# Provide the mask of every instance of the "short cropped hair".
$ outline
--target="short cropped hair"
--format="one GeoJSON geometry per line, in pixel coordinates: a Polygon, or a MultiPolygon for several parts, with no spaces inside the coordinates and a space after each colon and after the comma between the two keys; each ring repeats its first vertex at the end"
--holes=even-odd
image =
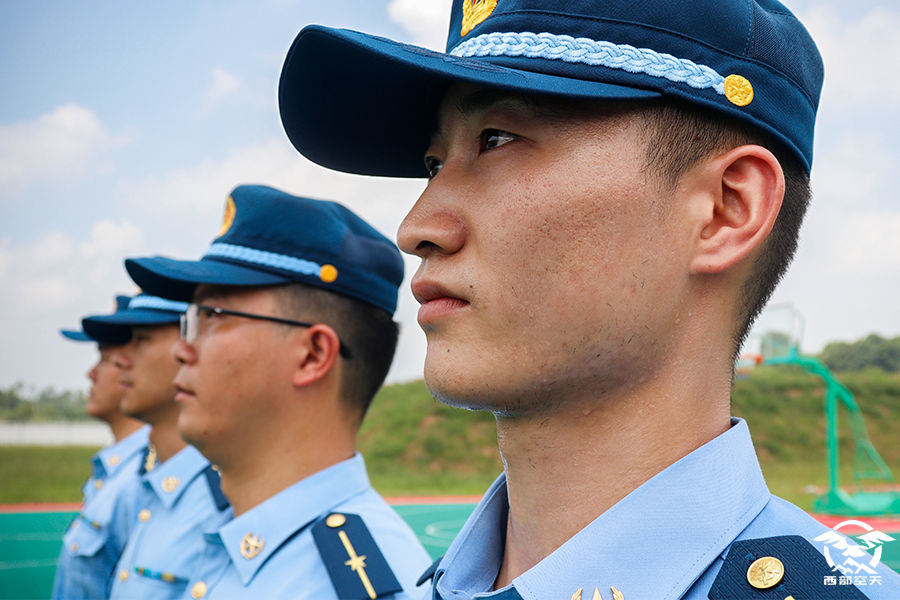
{"type": "Polygon", "coordinates": [[[399,327],[388,312],[363,301],[300,283],[293,283],[273,287],[277,308],[285,318],[328,324],[336,331],[343,345],[352,352],[352,358],[344,359],[340,391],[340,395],[349,413],[357,415],[359,424],[384,380],[392,363],[399,335],[399,327]]]}
{"type": "Polygon", "coordinates": [[[786,272],[797,249],[800,228],[811,199],[810,180],[805,167],[797,157],[773,137],[759,129],[711,110],[674,99],[647,102],[639,113],[643,116],[647,137],[647,168],[673,187],[683,175],[698,162],[716,152],[724,152],[743,145],[757,145],[768,149],[780,163],[785,176],[785,193],[781,209],[772,230],[758,254],[750,274],[742,287],[742,298],[737,315],[738,324],[734,338],[734,353],[736,357],[752,326],[786,272]]]}

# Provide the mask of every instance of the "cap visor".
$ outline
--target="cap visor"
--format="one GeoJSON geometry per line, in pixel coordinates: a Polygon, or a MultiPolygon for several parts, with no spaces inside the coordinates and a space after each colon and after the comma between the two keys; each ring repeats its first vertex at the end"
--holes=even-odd
{"type": "Polygon", "coordinates": [[[146,293],[171,300],[191,302],[196,286],[200,284],[238,286],[260,286],[290,283],[290,279],[282,276],[217,260],[179,261],[161,257],[127,259],[125,263],[126,269],[132,278],[146,293]]]}
{"type": "MultiPolygon", "coordinates": [[[[279,92],[279,107],[285,131],[295,147],[311,161],[335,170],[366,175],[405,177],[424,177],[428,174],[423,161],[432,133],[434,115],[445,84],[456,81],[527,93],[611,100],[640,100],[660,97],[659,92],[511,68],[498,64],[502,59],[476,59],[459,58],[353,31],[314,26],[305,27],[296,38],[282,70],[279,92]]],[[[522,64],[530,59],[505,59],[507,63],[522,64]]]]}
{"type": "Polygon", "coordinates": [[[68,339],[75,341],[82,342],[92,342],[96,341],[84,332],[83,331],[67,330],[60,330],[61,335],[68,339]]]}

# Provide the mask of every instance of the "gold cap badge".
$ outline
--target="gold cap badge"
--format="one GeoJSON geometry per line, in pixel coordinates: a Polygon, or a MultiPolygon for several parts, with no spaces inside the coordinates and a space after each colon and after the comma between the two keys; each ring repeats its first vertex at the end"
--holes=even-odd
{"type": "Polygon", "coordinates": [[[233,224],[236,214],[236,207],[233,199],[230,195],[227,199],[222,224],[217,236],[220,237],[226,234],[233,224]]]}
{"type": "Polygon", "coordinates": [[[473,29],[487,18],[491,14],[498,4],[498,0],[463,0],[463,14],[461,32],[461,36],[465,36],[473,29]]]}

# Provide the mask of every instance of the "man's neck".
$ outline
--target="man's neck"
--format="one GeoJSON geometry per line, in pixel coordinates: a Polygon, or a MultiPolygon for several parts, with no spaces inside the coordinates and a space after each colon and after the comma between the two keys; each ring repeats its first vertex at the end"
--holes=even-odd
{"type": "MultiPolygon", "coordinates": [[[[222,490],[232,506],[235,518],[294,484],[322,470],[354,456],[356,435],[342,429],[328,432],[325,427],[321,427],[315,432],[309,431],[295,435],[275,434],[269,443],[244,452],[217,457],[206,456],[219,467],[222,490]]],[[[273,423],[273,430],[279,426],[273,423]]]]}
{"type": "Polygon", "coordinates": [[[180,436],[177,429],[177,414],[174,422],[170,419],[160,421],[152,424],[149,436],[149,442],[155,446],[158,463],[163,463],[186,447],[187,445],[180,436]]]}
{"type": "Polygon", "coordinates": [[[698,377],[699,384],[683,390],[660,386],[651,381],[616,398],[608,395],[599,401],[586,401],[573,398],[551,414],[510,418],[498,417],[498,440],[505,464],[510,507],[504,558],[495,585],[499,589],[535,565],[643,483],[678,460],[725,431],[729,426],[729,384],[715,389],[698,377]]]}
{"type": "Polygon", "coordinates": [[[111,419],[108,422],[112,433],[116,442],[119,442],[139,429],[145,424],[138,420],[122,415],[118,417],[111,419]]]}

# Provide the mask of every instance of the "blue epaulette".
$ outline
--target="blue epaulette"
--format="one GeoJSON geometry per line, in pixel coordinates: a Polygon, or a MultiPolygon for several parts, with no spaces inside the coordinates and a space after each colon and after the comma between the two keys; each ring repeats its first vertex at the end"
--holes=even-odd
{"type": "Polygon", "coordinates": [[[866,596],[853,585],[825,585],[826,577],[832,577],[836,574],[818,551],[803,537],[791,535],[738,541],[732,544],[707,598],[711,600],[805,600],[813,598],[817,600],[866,600],[866,596]]]}
{"type": "Polygon", "coordinates": [[[332,513],[318,521],[312,528],[312,534],[335,589],[337,596],[343,600],[364,600],[377,598],[400,592],[402,588],[360,516],[352,514],[332,513]]]}
{"type": "Polygon", "coordinates": [[[230,504],[228,500],[221,490],[220,483],[220,476],[218,472],[212,465],[208,465],[204,472],[208,482],[209,487],[217,508],[220,512],[226,509],[230,504]]]}

